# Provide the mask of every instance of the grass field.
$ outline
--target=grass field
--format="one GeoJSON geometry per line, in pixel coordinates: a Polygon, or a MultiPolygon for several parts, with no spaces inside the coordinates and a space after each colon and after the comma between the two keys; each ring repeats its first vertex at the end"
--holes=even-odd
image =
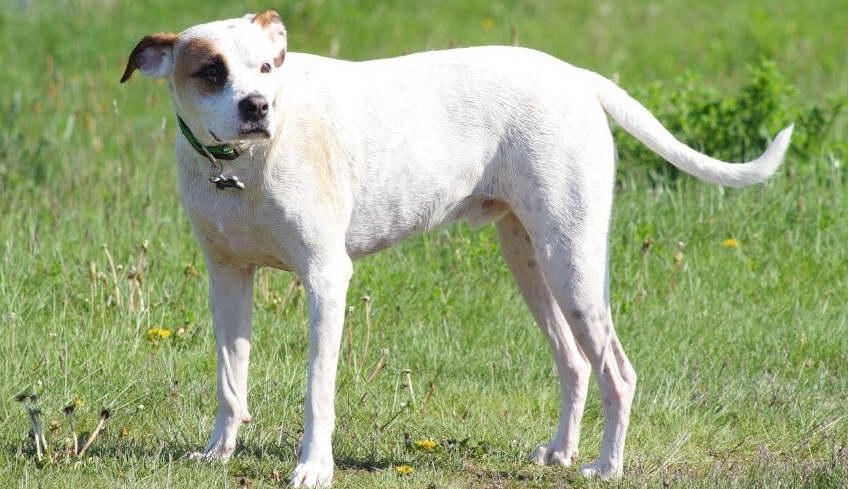
{"type": "MultiPolygon", "coordinates": [[[[143,79],[117,85],[128,53],[141,35],[274,6],[288,24],[290,49],[360,59],[452,46],[520,42],[612,76],[628,88],[677,77],[687,69],[700,74],[705,83],[731,95],[746,79],[745,65],[770,57],[811,104],[848,91],[847,10],[842,0],[796,1],[495,1],[430,2],[370,1],[121,2],[113,0],[0,0],[0,275],[0,367],[0,488],[280,488],[295,463],[293,447],[302,423],[307,319],[303,295],[289,274],[263,270],[257,282],[250,398],[254,422],[242,428],[238,453],[229,464],[196,464],[180,457],[204,444],[215,415],[213,338],[207,309],[205,270],[178,199],[173,159],[174,121],[164,85],[143,79]],[[93,431],[101,407],[113,412],[105,431],[80,460],[59,457],[36,461],[26,413],[12,398],[22,391],[36,391],[53,452],[60,453],[67,433],[62,407],[76,397],[84,402],[76,411],[77,432],[93,431]],[[151,327],[171,330],[168,338],[148,339],[151,327]]],[[[472,230],[461,224],[418,237],[357,264],[349,296],[348,328],[338,375],[335,488],[702,487],[848,487],[848,224],[845,164],[823,150],[806,158],[787,161],[784,172],[764,186],[739,191],[714,188],[687,178],[659,187],[630,182],[618,192],[612,231],[612,299],[618,333],[640,376],[628,440],[624,479],[607,483],[582,480],[575,469],[533,467],[525,456],[556,429],[558,383],[548,349],[516,291],[491,228],[472,230]],[[440,443],[434,452],[405,449],[404,434],[440,443]],[[414,394],[403,384],[409,368],[414,394]],[[400,465],[412,466],[412,474],[398,474],[400,465]]],[[[597,389],[593,384],[583,424],[580,464],[597,456],[602,418],[597,389]]],[[[844,118],[830,137],[844,141],[848,133],[844,118]]]]}

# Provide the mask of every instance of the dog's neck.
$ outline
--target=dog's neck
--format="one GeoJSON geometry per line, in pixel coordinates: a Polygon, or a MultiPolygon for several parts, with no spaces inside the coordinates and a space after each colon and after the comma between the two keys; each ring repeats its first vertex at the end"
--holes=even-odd
{"type": "Polygon", "coordinates": [[[228,161],[235,160],[244,152],[244,148],[238,143],[227,143],[218,145],[210,146],[203,145],[195,136],[179,114],[176,114],[177,122],[182,134],[190,145],[202,156],[209,160],[212,167],[213,172],[209,179],[219,190],[230,188],[243,189],[244,185],[237,176],[225,174],[223,166],[218,160],[224,160],[228,161]]]}

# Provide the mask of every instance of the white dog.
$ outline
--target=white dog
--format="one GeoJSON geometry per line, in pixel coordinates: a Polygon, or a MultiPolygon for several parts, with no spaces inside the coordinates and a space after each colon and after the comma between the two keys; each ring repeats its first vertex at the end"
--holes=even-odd
{"type": "Polygon", "coordinates": [[[122,83],[137,69],[146,75],[167,80],[182,133],[177,133],[177,158],[182,200],[207,260],[216,341],[218,414],[207,448],[194,456],[205,459],[226,459],[233,453],[240,424],[250,419],[247,401],[253,275],[258,265],[294,271],[305,285],[310,311],[309,357],[302,453],[290,481],[295,487],[328,485],[332,481],[335,378],[352,260],[387,247],[406,237],[464,217],[473,224],[496,223],[503,254],[534,317],[551,344],[560,378],[561,400],[559,427],[551,440],[536,449],[531,457],[536,463],[570,465],[576,457],[580,425],[591,367],[596,372],[604,405],[604,430],[600,457],[582,468],[583,475],[607,478],[622,473],[624,441],[637,377],[615,334],[610,311],[608,273],[608,231],[613,199],[614,150],[607,115],[676,167],[708,182],[739,187],[764,181],[776,171],[790,142],[791,126],[780,133],[762,156],[746,164],[727,164],[703,155],[676,140],[647,110],[609,80],[534,50],[509,47],[486,47],[429,52],[384,60],[349,62],[286,51],[286,33],[278,14],[271,11],[195,26],[179,34],[153,34],[140,41],[131,54],[122,83]]]}

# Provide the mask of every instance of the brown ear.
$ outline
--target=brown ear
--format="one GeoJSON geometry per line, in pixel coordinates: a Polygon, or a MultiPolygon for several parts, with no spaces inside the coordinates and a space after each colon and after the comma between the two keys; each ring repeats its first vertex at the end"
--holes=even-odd
{"type": "Polygon", "coordinates": [[[136,69],[141,70],[144,75],[160,78],[170,76],[173,70],[173,47],[178,38],[176,33],[156,33],[146,36],[140,40],[131,53],[125,70],[120,80],[121,84],[128,80],[136,69]]]}
{"type": "Polygon", "coordinates": [[[251,17],[251,22],[256,24],[266,32],[276,47],[280,50],[278,55],[274,60],[275,66],[279,67],[283,62],[287,48],[287,35],[285,27],[279,14],[273,10],[267,10],[256,14],[251,17]]]}

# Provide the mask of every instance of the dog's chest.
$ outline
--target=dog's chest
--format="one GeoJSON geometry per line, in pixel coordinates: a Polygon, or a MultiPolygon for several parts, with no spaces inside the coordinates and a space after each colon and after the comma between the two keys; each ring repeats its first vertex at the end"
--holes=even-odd
{"type": "Polygon", "coordinates": [[[183,189],[183,202],[191,222],[195,234],[206,252],[220,260],[286,269],[290,269],[285,262],[279,245],[274,238],[274,234],[263,217],[268,215],[268,209],[264,209],[263,198],[248,191],[233,189],[218,190],[210,182],[207,187],[195,185],[183,189]]]}

